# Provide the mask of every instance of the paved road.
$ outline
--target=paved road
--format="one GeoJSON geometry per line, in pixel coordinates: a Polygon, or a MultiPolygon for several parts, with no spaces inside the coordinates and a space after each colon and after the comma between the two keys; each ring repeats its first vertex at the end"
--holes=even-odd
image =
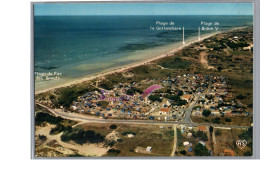
{"type": "Polygon", "coordinates": [[[97,118],[97,117],[83,114],[75,113],[71,113],[65,112],[59,109],[53,109],[39,103],[35,103],[38,104],[40,106],[45,108],[54,115],[57,116],[59,116],[63,118],[80,122],[84,122],[101,123],[115,123],[124,124],[122,123],[129,124],[141,124],[160,125],[168,125],[179,124],[189,126],[194,126],[203,125],[215,127],[224,127],[242,129],[246,129],[250,127],[248,126],[226,125],[219,124],[203,123],[184,122],[165,121],[167,122],[162,121],[148,120],[134,120],[114,119],[109,119],[97,118]]]}
{"type": "MultiPolygon", "coordinates": [[[[202,94],[198,93],[197,95],[196,93],[194,100],[190,105],[187,109],[186,107],[185,114],[185,116],[183,120],[184,123],[190,123],[192,122],[191,120],[191,116],[190,118],[192,111],[193,107],[194,107],[198,100],[200,96],[205,96],[205,94],[202,94]]],[[[208,84],[207,94],[209,94],[211,91],[212,81],[210,76],[209,86],[208,84]]]]}
{"type": "Polygon", "coordinates": [[[190,115],[191,117],[192,110],[195,105],[197,101],[200,96],[200,94],[196,94],[194,100],[189,106],[189,107],[185,109],[185,117],[183,119],[183,123],[192,123],[191,119],[190,115]]]}

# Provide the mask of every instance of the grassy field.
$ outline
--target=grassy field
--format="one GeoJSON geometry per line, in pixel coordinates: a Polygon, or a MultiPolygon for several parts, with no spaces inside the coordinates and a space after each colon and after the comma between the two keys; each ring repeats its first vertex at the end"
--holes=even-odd
{"type": "Polygon", "coordinates": [[[224,150],[226,149],[230,149],[234,151],[236,156],[244,156],[244,152],[245,153],[252,150],[250,146],[252,145],[251,140],[253,139],[249,139],[247,142],[247,146],[245,148],[241,149],[237,147],[236,142],[237,140],[242,139],[238,136],[245,130],[237,129],[226,130],[224,129],[217,129],[220,133],[220,135],[216,135],[216,145],[214,146],[215,148],[215,155],[218,156],[223,155],[224,150]]]}
{"type": "Polygon", "coordinates": [[[216,125],[220,124],[224,124],[228,126],[229,125],[246,126],[251,126],[251,123],[253,123],[252,116],[240,116],[222,117],[206,117],[192,116],[191,118],[193,122],[198,123],[215,123],[216,125]],[[227,118],[229,118],[231,121],[226,122],[227,118]],[[220,118],[218,119],[216,121],[216,118],[220,118]]]}

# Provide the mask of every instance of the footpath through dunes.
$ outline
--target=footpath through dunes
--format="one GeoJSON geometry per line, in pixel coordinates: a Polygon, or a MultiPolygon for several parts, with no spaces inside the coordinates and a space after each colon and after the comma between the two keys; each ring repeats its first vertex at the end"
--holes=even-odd
{"type": "Polygon", "coordinates": [[[206,69],[215,69],[215,67],[214,66],[210,66],[208,63],[208,56],[206,52],[204,51],[200,53],[200,62],[202,66],[206,69]]]}

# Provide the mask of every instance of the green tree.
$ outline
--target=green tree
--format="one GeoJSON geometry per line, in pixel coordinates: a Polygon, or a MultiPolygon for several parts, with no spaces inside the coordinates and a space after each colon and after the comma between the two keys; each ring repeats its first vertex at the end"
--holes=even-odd
{"type": "Polygon", "coordinates": [[[204,146],[200,143],[196,145],[194,149],[194,151],[196,156],[210,156],[210,152],[209,154],[207,147],[206,149],[206,146],[204,146]]]}
{"type": "Polygon", "coordinates": [[[162,102],[162,100],[159,95],[151,95],[147,98],[149,98],[149,100],[153,101],[157,101],[162,102]]]}
{"type": "Polygon", "coordinates": [[[113,124],[112,125],[111,124],[109,128],[114,130],[115,129],[117,128],[117,125],[113,124]]]}
{"type": "Polygon", "coordinates": [[[209,128],[210,133],[214,132],[213,131],[213,127],[211,125],[209,128]]]}
{"type": "Polygon", "coordinates": [[[203,110],[202,115],[206,117],[208,117],[211,113],[212,112],[208,109],[204,109],[206,110],[203,110]]]}
{"type": "Polygon", "coordinates": [[[62,121],[64,120],[60,117],[56,117],[48,113],[42,112],[38,112],[35,117],[35,124],[37,125],[41,125],[42,122],[47,122],[53,124],[60,124],[61,120],[62,121]]]}
{"type": "Polygon", "coordinates": [[[231,119],[229,118],[225,118],[226,123],[227,122],[231,122],[231,119]]]}
{"type": "Polygon", "coordinates": [[[218,69],[217,70],[220,72],[223,68],[220,66],[216,68],[218,69]]]}
{"type": "Polygon", "coordinates": [[[185,155],[186,155],[186,151],[185,150],[181,150],[180,153],[180,154],[185,155]]]}
{"type": "Polygon", "coordinates": [[[200,139],[204,141],[208,141],[208,138],[206,133],[201,131],[197,131],[196,136],[200,138],[200,139]]]}

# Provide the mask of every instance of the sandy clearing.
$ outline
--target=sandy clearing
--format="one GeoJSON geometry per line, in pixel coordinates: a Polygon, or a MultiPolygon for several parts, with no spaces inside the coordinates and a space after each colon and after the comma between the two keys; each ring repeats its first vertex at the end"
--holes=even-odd
{"type": "Polygon", "coordinates": [[[213,66],[208,65],[208,61],[207,56],[208,56],[206,52],[205,53],[204,51],[200,53],[200,62],[204,68],[209,69],[215,69],[215,67],[213,66]]]}
{"type": "Polygon", "coordinates": [[[49,133],[51,129],[55,127],[55,125],[48,125],[45,127],[37,127],[35,133],[35,135],[44,135],[48,138],[47,139],[42,145],[42,146],[46,146],[49,141],[56,140],[61,146],[65,148],[74,150],[78,151],[79,154],[85,156],[99,157],[105,155],[109,149],[110,148],[103,147],[103,143],[93,144],[88,143],[81,145],[80,145],[73,143],[66,143],[62,141],[61,142],[60,135],[61,137],[62,133],[60,133],[56,135],[50,135],[49,133]]]}

